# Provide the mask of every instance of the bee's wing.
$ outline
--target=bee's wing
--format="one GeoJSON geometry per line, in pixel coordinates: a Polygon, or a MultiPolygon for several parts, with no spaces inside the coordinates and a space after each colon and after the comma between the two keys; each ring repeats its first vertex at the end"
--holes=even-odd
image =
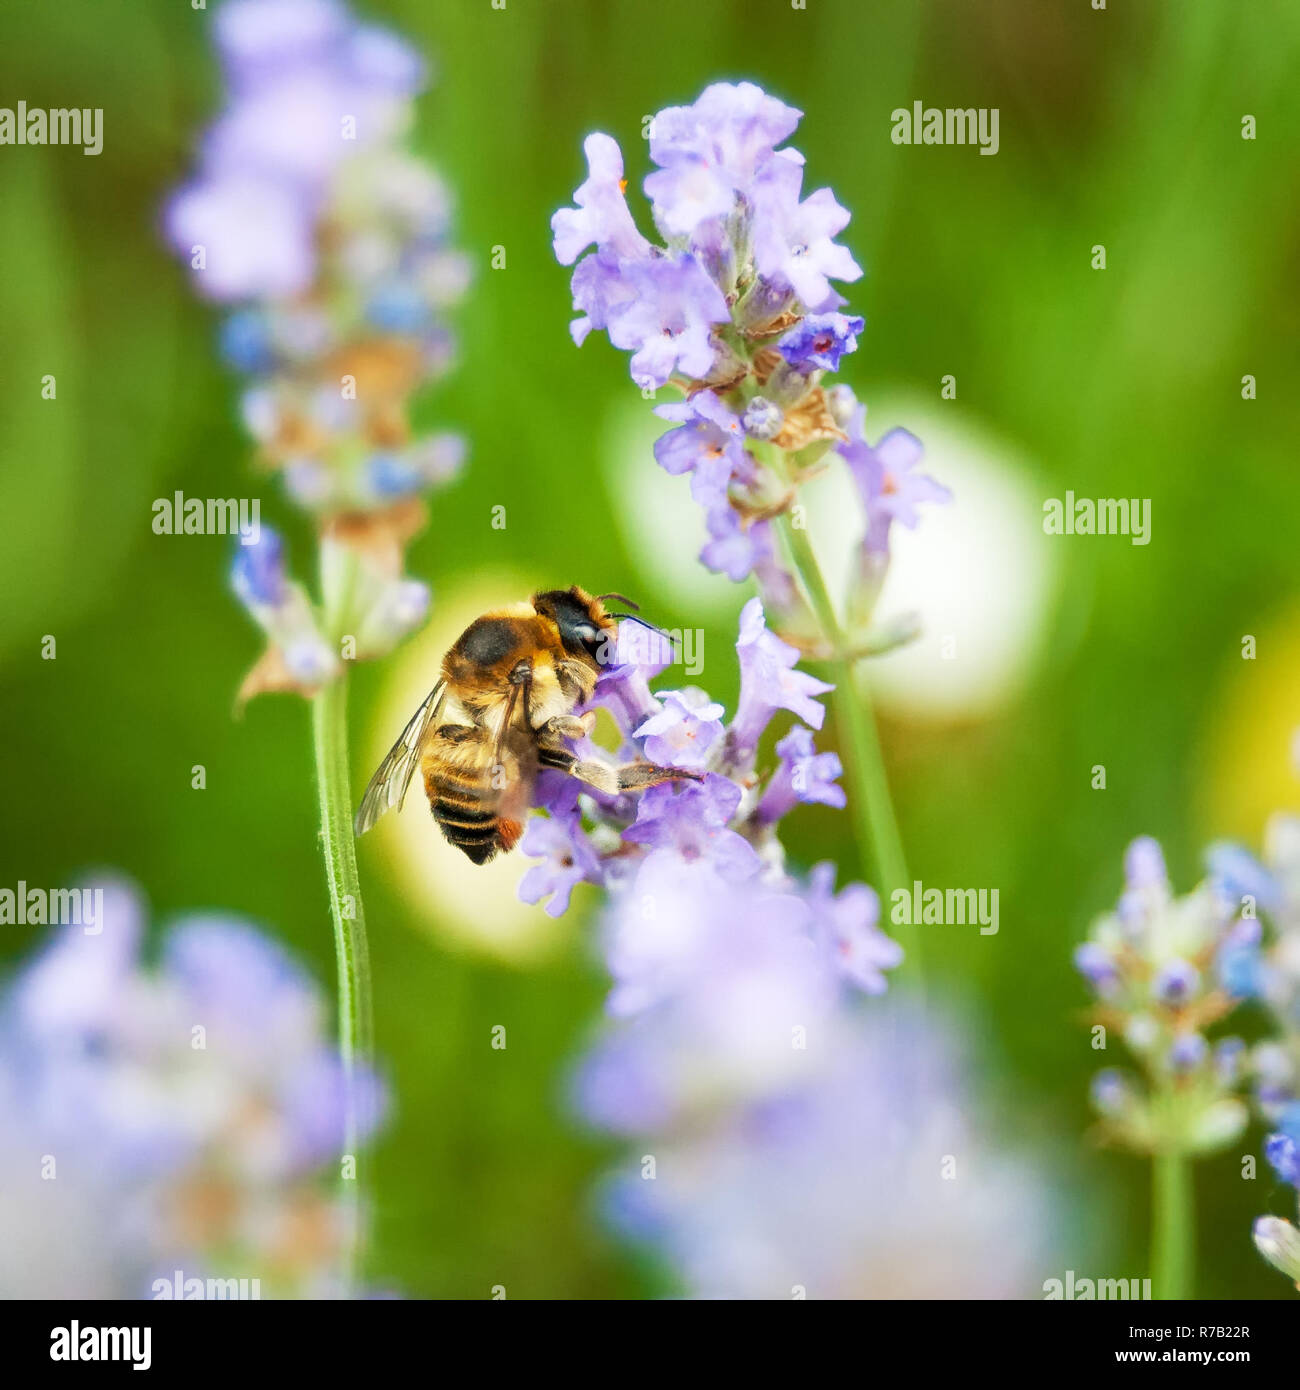
{"type": "Polygon", "coordinates": [[[386,756],[367,786],[354,822],[355,835],[360,836],[370,829],[383,814],[394,807],[401,807],[410,783],[420,763],[424,743],[444,700],[446,683],[440,680],[409,722],[399,739],[386,756]]]}

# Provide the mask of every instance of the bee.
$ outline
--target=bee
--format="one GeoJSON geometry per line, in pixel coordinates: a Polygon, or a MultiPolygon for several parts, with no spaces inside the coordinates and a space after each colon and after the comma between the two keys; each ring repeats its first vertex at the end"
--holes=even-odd
{"type": "Polygon", "coordinates": [[[606,652],[612,649],[621,616],[605,609],[607,598],[636,607],[617,593],[593,597],[577,586],[538,593],[531,600],[490,612],[473,621],[443,658],[440,678],[372,777],[355,818],[355,834],[365,834],[387,810],[401,806],[418,766],[433,815],[445,838],[478,865],[514,848],[521,835],[541,768],[556,768],[605,793],[634,791],[672,780],[700,780],[699,773],[637,761],[616,768],[603,761],[578,759],[565,742],[591,733],[596,714],[574,715],[575,708],[591,699],[606,652]]]}

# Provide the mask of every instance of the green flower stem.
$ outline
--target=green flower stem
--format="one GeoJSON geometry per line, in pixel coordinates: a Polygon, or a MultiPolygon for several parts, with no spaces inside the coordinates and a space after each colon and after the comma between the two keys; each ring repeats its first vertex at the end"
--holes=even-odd
{"type": "Polygon", "coordinates": [[[360,1090],[357,1074],[371,1062],[373,1029],[370,966],[353,835],[347,728],[347,670],[312,698],[313,730],[322,837],[337,959],[339,1007],[338,1040],[345,1081],[344,1158],[352,1158],[352,1177],[342,1177],[345,1226],[342,1257],[343,1284],[347,1297],[354,1293],[364,1245],[364,1197],[362,1157],[360,1150],[360,1090]]]}
{"type": "MultiPolygon", "coordinates": [[[[833,701],[851,788],[850,807],[865,875],[876,880],[885,921],[895,888],[911,893],[912,886],[890,793],[869,690],[856,674],[856,660],[843,633],[805,528],[794,526],[788,512],[779,517],[779,526],[795,573],[803,587],[822,632],[834,653],[830,663],[836,684],[833,701]]],[[[924,987],[924,970],[918,925],[911,923],[892,927],[906,954],[898,973],[921,991],[924,987]]]]}
{"type": "Polygon", "coordinates": [[[1152,1249],[1151,1260],[1153,1295],[1157,1300],[1183,1300],[1191,1297],[1194,1275],[1195,1215],[1190,1161],[1184,1154],[1176,1151],[1155,1154],[1153,1159],[1152,1249]]]}

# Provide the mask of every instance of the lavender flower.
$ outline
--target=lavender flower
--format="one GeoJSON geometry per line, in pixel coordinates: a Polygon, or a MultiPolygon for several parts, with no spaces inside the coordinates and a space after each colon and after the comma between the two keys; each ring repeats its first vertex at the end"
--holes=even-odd
{"type": "Polygon", "coordinates": [[[424,78],[417,56],[389,34],[355,25],[342,5],[329,0],[230,0],[215,15],[214,30],[232,100],[205,137],[199,175],[172,198],[165,215],[168,238],[187,259],[202,251],[203,273],[196,282],[203,295],[224,302],[300,293],[313,283],[316,226],[326,207],[333,176],[350,156],[390,138],[424,78]]]}
{"type": "Polygon", "coordinates": [[[660,698],[663,708],[644,722],[635,732],[637,737],[644,738],[646,755],[653,761],[664,765],[691,768],[704,766],[709,750],[724,733],[720,718],[724,711],[723,706],[711,701],[705,693],[694,687],[681,691],[662,692],[660,698]]]}
{"type": "MultiPolygon", "coordinates": [[[[61,928],[0,995],[0,1091],[7,1119],[0,1140],[0,1208],[7,1237],[0,1252],[0,1290],[8,1297],[146,1297],[155,1277],[170,1279],[178,1267],[197,1277],[258,1277],[268,1297],[337,1292],[332,1267],[343,1219],[331,1185],[343,1139],[343,1074],[325,1026],[324,1000],[318,988],[283,951],[249,923],[220,915],[194,915],[171,926],[157,967],[142,965],[143,904],[129,883],[106,881],[101,931],[61,928]]],[[[365,1132],[378,1126],[384,1098],[374,1075],[365,1073],[365,1132]]]]}
{"type": "MultiPolygon", "coordinates": [[[[863,326],[832,284],[863,273],[837,238],[849,217],[828,188],[804,195],[803,156],[785,144],[801,115],[751,83],[711,85],[693,105],[660,111],[648,131],[654,170],[644,184],[661,245],[642,236],[626,200],[622,154],[604,134],[586,140],[589,177],[552,221],[556,258],[573,267],[574,339],[581,345],[595,328],[631,355],[630,374],[647,395],[671,384],[685,401],[655,409],[671,426],[654,448],[660,466],[687,479],[708,533],[700,561],[737,582],[755,576],[761,593],[743,609],[737,648],[742,687],[732,719],[701,691],[650,692],[648,669],[624,658],[598,682],[594,702],[614,714],[626,757],[642,755],[697,771],[700,781],[652,787],[639,798],[538,788],[562,841],[580,833],[597,854],[585,875],[606,891],[601,934],[612,983],[606,1030],[579,1070],[574,1095],[588,1121],[617,1133],[643,1135],[667,1169],[649,1189],[617,1182],[610,1204],[621,1228],[655,1244],[692,1294],[787,1296],[800,1287],[834,1296],[890,1288],[916,1268],[914,1241],[935,1209],[934,1174],[908,1170],[953,1108],[925,1066],[896,1096],[879,1060],[900,1046],[910,1062],[936,1054],[928,1027],[881,1045],[880,1021],[851,1007],[856,996],[880,994],[903,953],[880,929],[878,895],[861,882],[835,890],[835,867],[826,862],[802,877],[788,865],[779,829],[799,803],[844,806],[838,756],[815,749],[830,685],[797,668],[802,654],[834,658],[849,677],[857,648],[886,649],[870,623],[893,522],[915,525],[917,503],[947,495],[921,473],[901,431],[873,448],[847,428],[866,414],[846,388],[828,392],[821,379],[855,349],[863,326]],[[849,632],[839,632],[797,524],[800,488],[831,461],[857,470],[864,518],[849,632]],[[759,766],[774,716],[785,710],[800,720],[776,742],[776,767],[759,766]]],[[[954,1271],[941,1293],[988,1289],[989,1257],[999,1247],[1001,1198],[986,1190],[945,1220],[943,1267],[954,1271]],[[951,1264],[950,1238],[967,1245],[972,1269],[958,1274],[951,1264]]],[[[601,756],[586,740],[580,756],[601,756]]]]}
{"type": "Polygon", "coordinates": [[[824,708],[813,698],[832,689],[830,685],[796,669],[799,652],[768,630],[762,605],[758,599],[751,599],[742,611],[740,635],[737,645],[741,671],[741,693],[731,737],[740,749],[754,749],[762,732],[777,709],[786,709],[796,714],[815,729],[820,729],[824,719],[824,708]]]}
{"type": "Polygon", "coordinates": [[[801,201],[803,167],[791,160],[772,159],[763,168],[755,179],[754,194],[755,211],[753,231],[754,261],[759,275],[775,288],[786,290],[815,313],[825,313],[844,302],[831,286],[829,280],[854,281],[863,274],[848,250],[832,241],[847,225],[851,217],[828,188],[819,189],[801,201]]]}
{"type": "Polygon", "coordinates": [[[835,865],[827,861],[816,866],[810,875],[809,898],[813,913],[813,932],[831,952],[839,970],[866,994],[884,994],[888,984],[883,972],[900,964],[903,956],[901,948],[878,929],[879,900],[875,892],[866,884],[851,884],[838,894],[834,894],[835,865]]]}
{"type": "Polygon", "coordinates": [[[713,460],[725,462],[726,468],[720,476],[723,489],[733,475],[744,471],[746,463],[740,419],[724,406],[712,391],[701,391],[687,403],[659,406],[655,413],[664,419],[684,422],[658,439],[654,451],[656,459],[670,475],[686,473],[713,460]]]}
{"type": "Polygon", "coordinates": [[[707,861],[725,881],[738,882],[755,877],[762,863],[750,839],[730,825],[743,799],[743,791],[731,780],[713,773],[699,784],[676,790],[667,784],[649,790],[639,800],[635,822],[622,833],[625,844],[645,846],[648,859],[658,864],[666,860],[688,863],[707,861]]]}
{"type": "Polygon", "coordinates": [[[563,265],[571,265],[590,246],[609,250],[624,260],[650,259],[650,244],[637,230],[624,195],[624,167],[621,152],[616,142],[606,135],[594,133],[584,143],[590,175],[575,193],[576,208],[559,210],[552,219],[555,255],[563,265]]]}
{"type": "MultiPolygon", "coordinates": [[[[1300,1195],[1300,1103],[1292,1102],[1280,1113],[1281,1130],[1266,1137],[1264,1150],[1266,1159],[1278,1179],[1300,1195]]],[[[1255,1222],[1253,1235],[1256,1246],[1268,1261],[1295,1282],[1300,1290],[1300,1231],[1288,1221],[1274,1217],[1263,1217],[1255,1222]]]]}
{"type": "MultiPolygon", "coordinates": [[[[527,902],[553,894],[547,911],[563,911],[573,884],[586,879],[605,890],[601,936],[612,983],[605,1030],[574,1075],[574,1101],[587,1121],[621,1135],[648,1135],[669,1169],[651,1201],[619,1182],[614,1224],[661,1247],[691,1292],[750,1296],[779,1289],[778,1277],[829,1292],[873,1288],[904,1268],[902,1232],[908,1221],[930,1230],[933,1172],[907,1157],[952,1106],[947,1094],[913,1091],[914,1112],[894,1094],[879,1072],[879,1020],[872,1028],[849,1004],[854,997],[881,994],[902,950],[880,930],[878,897],[865,883],[835,889],[835,866],[819,863],[805,879],[788,868],[777,832],[782,817],[803,800],[842,805],[836,756],[816,753],[810,728],[797,722],[777,743],[778,767],[760,773],[756,748],[781,709],[795,709],[820,725],[822,684],[795,669],[796,653],[768,632],[757,599],[744,613],[737,649],[742,668],[741,712],[727,725],[724,708],[696,689],[650,694],[651,667],[633,660],[636,644],[620,635],[618,663],[605,668],[595,700],[613,715],[626,743],[619,756],[642,752],[702,771],[700,782],[652,787],[633,800],[591,793],[568,779],[542,780],[538,797],[547,814],[527,827],[522,848],[537,860],[519,888],[527,902]],[[693,1266],[709,1206],[726,1209],[725,1264],[708,1273],[693,1266]],[[815,1182],[792,1189],[776,1216],[765,1195],[788,1163],[844,1188],[838,1197],[815,1182]],[[838,1229],[827,1208],[859,1186],[853,1221],[838,1229]],[[844,1127],[833,1119],[847,1102],[856,1118],[844,1127]],[[687,1170],[698,1175],[697,1192],[678,1187],[687,1170]],[[748,1268],[739,1251],[757,1248],[762,1259],[748,1268]],[[627,1202],[649,1201],[633,1219],[627,1202]]],[[[961,1269],[936,1261],[950,1275],[924,1287],[945,1294],[975,1290],[975,1263],[993,1259],[1009,1290],[1025,1277],[1020,1258],[992,1238],[1004,1190],[993,1168],[959,1208],[945,1201],[946,1220],[967,1244],[961,1269]]]]}
{"type": "Polygon", "coordinates": [[[810,729],[796,725],[776,746],[776,752],[781,761],[762,797],[757,815],[768,823],[778,821],[799,803],[819,803],[843,809],[847,801],[845,792],[837,783],[843,769],[838,755],[832,752],[817,753],[810,729]]]}
{"type": "Polygon", "coordinates": [[[707,375],[714,360],[711,326],[727,319],[727,305],[722,295],[692,255],[675,260],[659,257],[629,263],[622,269],[631,297],[607,324],[611,343],[632,353],[631,370],[633,381],[644,389],[662,387],[679,371],[692,378],[707,375]]]}
{"type": "Polygon", "coordinates": [[[653,1182],[631,1163],[622,1164],[606,1185],[603,1207],[615,1229],[667,1260],[686,1296],[706,1298],[1001,1298],[1036,1293],[1049,1238],[1049,1205],[1043,1180],[1022,1156],[1000,1149],[972,1123],[982,1110],[968,1103],[972,1088],[957,1064],[959,1041],[920,1019],[886,1015],[839,1018],[832,1036],[812,1054],[772,1050],[781,1067],[706,1122],[665,1127],[662,1099],[641,1054],[645,1035],[630,1035],[622,1052],[597,1053],[577,1079],[578,1101],[594,1123],[647,1136],[657,1163],[653,1182]],[[960,1155],[956,1171],[946,1177],[940,1155],[960,1155]]]}
{"type": "Polygon", "coordinates": [[[259,681],[309,692],[327,683],[340,669],[339,658],[325,637],[305,589],[288,579],[282,539],[269,527],[263,526],[257,541],[237,549],[230,580],[235,593],[268,637],[268,652],[247,691],[251,694],[259,681]]]}
{"type": "MultiPolygon", "coordinates": [[[[919,440],[905,430],[898,429],[890,432],[874,447],[867,443],[863,430],[866,409],[851,401],[846,444],[839,449],[853,476],[869,520],[863,541],[863,549],[867,557],[878,561],[888,557],[890,527],[895,522],[914,529],[920,518],[918,508],[922,503],[950,501],[949,491],[926,475],[916,471],[923,451],[919,440]]],[[[848,402],[842,397],[841,408],[848,402]]]]}
{"type": "Polygon", "coordinates": [[[841,357],[856,350],[857,336],[864,328],[864,319],[837,313],[809,314],[777,342],[777,349],[788,364],[806,372],[815,370],[838,371],[841,357]]]}
{"type": "MultiPolygon", "coordinates": [[[[671,384],[688,396],[685,405],[658,407],[657,414],[678,424],[655,448],[657,461],[672,474],[692,473],[692,494],[704,509],[709,540],[700,554],[705,566],[738,582],[755,574],[770,608],[793,625],[804,617],[798,592],[771,545],[766,524],[795,505],[799,486],[826,452],[836,447],[858,474],[865,515],[864,544],[884,555],[890,523],[915,524],[917,503],[946,500],[947,491],[918,472],[892,435],[876,453],[837,418],[820,378],[856,348],[864,319],[838,312],[843,300],[830,283],[859,279],[862,269],[835,239],[850,219],[828,188],[802,197],[803,156],[781,143],[793,133],[802,114],[749,83],[710,85],[693,105],[661,110],[651,124],[650,156],[658,168],[644,180],[654,222],[667,244],[653,245],[638,229],[626,201],[623,156],[610,136],[593,133],[585,142],[589,171],[571,206],[551,218],[555,255],[573,271],[574,339],[581,345],[593,328],[607,330],[611,344],[631,353],[630,375],[645,391],[671,384]]],[[[878,574],[863,580],[874,600],[878,574]]],[[[865,602],[850,605],[867,619],[865,602]]]]}
{"type": "Polygon", "coordinates": [[[751,82],[732,86],[718,84],[708,87],[692,107],[669,107],[658,113],[651,125],[650,156],[662,171],[646,178],[646,194],[651,200],[656,223],[668,236],[692,237],[703,226],[732,214],[738,202],[748,198],[756,175],[772,159],[800,164],[803,157],[791,149],[775,153],[775,147],[794,132],[802,113],[771,97],[751,82]]]}
{"type": "MultiPolygon", "coordinates": [[[[871,890],[846,889],[836,900],[821,868],[805,888],[786,869],[775,827],[783,815],[801,800],[843,806],[836,755],[815,753],[808,727],[796,724],[777,746],[779,766],[764,779],[756,769],[757,748],[765,729],[780,709],[788,709],[820,726],[825,711],[814,697],[832,688],[794,669],[797,653],[766,631],[761,603],[753,599],[744,612],[737,650],[742,672],[742,694],[734,720],[724,724],[725,708],[696,687],[651,695],[648,680],[658,667],[638,663],[635,644],[620,633],[620,660],[603,672],[594,701],[612,713],[626,741],[621,753],[699,771],[700,782],[653,786],[634,799],[605,796],[578,789],[571,779],[541,780],[538,797],[550,819],[527,827],[522,848],[542,861],[528,872],[520,891],[526,902],[554,893],[548,912],[563,912],[571,885],[583,879],[603,886],[621,902],[685,919],[688,895],[712,903],[721,884],[723,897],[715,906],[732,917],[743,894],[751,894],[756,914],[770,897],[782,926],[797,938],[799,953],[816,959],[827,983],[840,978],[846,956],[862,963],[847,972],[857,985],[873,992],[884,983],[877,970],[898,964],[897,948],[878,932],[875,911],[864,911],[871,890]]],[[[582,756],[604,756],[590,744],[582,756]]]]}
{"type": "Polygon", "coordinates": [[[1215,959],[1216,971],[1224,988],[1238,997],[1257,999],[1274,1019],[1278,1037],[1255,1048],[1248,1066],[1255,1078],[1255,1098],[1262,1118],[1273,1124],[1291,1106],[1300,1102],[1300,816],[1278,813],[1266,825],[1262,859],[1257,859],[1239,845],[1213,844],[1206,854],[1212,889],[1225,908],[1239,914],[1234,929],[1215,959]],[[1270,930],[1267,940],[1262,927],[1266,922],[1270,930]]]}
{"type": "MultiPolygon", "coordinates": [[[[1223,843],[1211,846],[1206,855],[1212,890],[1227,911],[1239,914],[1236,926],[1216,959],[1216,970],[1223,988],[1237,997],[1258,1000],[1273,1022],[1272,1036],[1252,1047],[1239,1066],[1252,1080],[1255,1109],[1271,1131],[1265,1140],[1264,1155],[1278,1180],[1296,1191],[1300,1203],[1300,816],[1277,812],[1266,825],[1262,857],[1258,859],[1241,846],[1223,843]]],[[[1266,1260],[1300,1287],[1300,1230],[1287,1219],[1265,1215],[1254,1223],[1253,1242],[1266,1260]]]]}
{"type": "Polygon", "coordinates": [[[552,917],[561,916],[568,908],[573,888],[582,881],[595,878],[599,872],[597,856],[583,833],[575,805],[566,815],[553,810],[550,817],[531,817],[520,844],[523,854],[540,860],[524,875],[518,890],[521,901],[532,904],[549,897],[545,910],[552,917]]]}
{"type": "MultiPolygon", "coordinates": [[[[427,591],[401,575],[404,546],[426,521],[421,495],[455,475],[464,452],[460,440],[443,433],[414,438],[407,420],[407,399],[450,369],[453,351],[444,316],[467,286],[468,262],[448,244],[449,197],[437,175],[403,149],[412,100],[426,81],[422,60],[395,35],[357,22],[337,0],[229,0],[213,21],[227,84],[227,103],[201,142],[197,171],[164,209],[166,239],[189,262],[197,292],[230,308],[219,338],[228,363],[247,378],[241,412],[267,466],[279,474],[291,500],[311,515],[330,555],[322,566],[323,612],[316,612],[299,586],[289,585],[290,608],[257,600],[247,606],[268,637],[268,650],[244,684],[242,698],[270,688],[311,693],[340,674],[342,661],[385,653],[426,615],[427,591]]],[[[236,561],[235,590],[247,600],[248,560],[236,561]]]]}
{"type": "Polygon", "coordinates": [[[1235,1096],[1240,1067],[1228,1064],[1241,1047],[1235,1039],[1225,1039],[1212,1050],[1204,1033],[1234,1008],[1234,996],[1215,985],[1208,969],[1241,927],[1239,918],[1206,884],[1183,898],[1173,896],[1158,844],[1145,836],[1131,843],[1125,857],[1125,888],[1116,911],[1097,919],[1074,961],[1099,998],[1096,1021],[1121,1037],[1140,1062],[1147,1081],[1145,1093],[1125,1078],[1123,1090],[1108,1089],[1102,1110],[1106,1136],[1140,1151],[1212,1152],[1232,1141],[1246,1125],[1247,1110],[1235,1096]]]}

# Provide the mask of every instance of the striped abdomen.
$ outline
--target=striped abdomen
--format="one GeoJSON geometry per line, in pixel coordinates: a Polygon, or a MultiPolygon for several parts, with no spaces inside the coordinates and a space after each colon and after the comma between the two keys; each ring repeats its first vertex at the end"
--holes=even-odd
{"type": "Polygon", "coordinates": [[[436,732],[423,765],[425,788],[434,817],[446,839],[476,864],[484,864],[498,852],[512,850],[522,832],[522,821],[507,814],[517,798],[500,789],[504,778],[493,766],[482,745],[486,742],[480,731],[454,727],[436,732]]]}

